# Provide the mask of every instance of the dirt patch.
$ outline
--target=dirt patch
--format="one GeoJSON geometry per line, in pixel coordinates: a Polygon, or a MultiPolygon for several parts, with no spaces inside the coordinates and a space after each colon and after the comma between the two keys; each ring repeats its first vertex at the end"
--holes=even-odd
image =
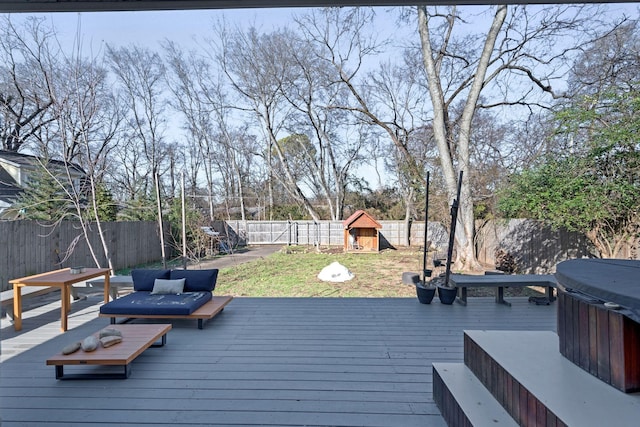
{"type": "MultiPolygon", "coordinates": [[[[532,296],[536,297],[545,296],[545,288],[541,287],[516,287],[512,288],[506,287],[504,289],[504,295],[514,297],[528,297],[532,296]]],[[[477,297],[490,296],[494,296],[498,288],[492,288],[486,287],[484,288],[467,288],[467,295],[477,297]]]]}

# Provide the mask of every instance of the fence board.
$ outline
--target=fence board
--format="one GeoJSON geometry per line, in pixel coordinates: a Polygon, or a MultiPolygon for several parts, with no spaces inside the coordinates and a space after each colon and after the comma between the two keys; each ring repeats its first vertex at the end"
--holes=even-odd
{"type": "MultiPolygon", "coordinates": [[[[10,289],[8,280],[42,272],[72,266],[95,266],[89,247],[83,237],[79,239],[70,256],[65,258],[65,253],[76,237],[83,235],[78,222],[62,222],[54,229],[41,225],[34,221],[0,221],[0,277],[1,291],[10,289]]],[[[161,259],[160,239],[157,224],[153,222],[106,222],[102,224],[114,268],[118,269],[155,261],[161,259]]],[[[108,266],[95,223],[90,225],[89,239],[101,267],[108,266]]]]}

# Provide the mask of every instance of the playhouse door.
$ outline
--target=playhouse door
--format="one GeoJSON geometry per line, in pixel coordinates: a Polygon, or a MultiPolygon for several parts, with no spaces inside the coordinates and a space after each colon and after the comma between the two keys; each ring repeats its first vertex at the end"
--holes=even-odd
{"type": "Polygon", "coordinates": [[[364,228],[358,230],[358,234],[357,239],[358,239],[358,243],[364,250],[368,250],[377,251],[378,249],[377,244],[376,233],[376,229],[368,229],[364,228]]]}

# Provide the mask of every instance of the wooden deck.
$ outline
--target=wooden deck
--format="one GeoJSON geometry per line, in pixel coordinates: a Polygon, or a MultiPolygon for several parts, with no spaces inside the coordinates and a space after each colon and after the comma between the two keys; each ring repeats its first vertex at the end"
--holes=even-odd
{"type": "Polygon", "coordinates": [[[436,300],[430,305],[420,305],[416,299],[306,298],[237,298],[203,330],[197,330],[190,321],[174,321],[165,347],[148,349],[133,362],[133,372],[127,380],[102,380],[57,381],[52,366],[45,366],[45,360],[70,342],[83,338],[108,324],[108,320],[97,317],[101,294],[73,303],[68,332],[59,332],[59,305],[51,304],[26,311],[22,331],[16,333],[7,319],[2,319],[2,358],[0,378],[0,414],[3,426],[187,426],[191,425],[242,426],[446,426],[432,398],[432,362],[461,362],[463,358],[463,329],[538,330],[556,330],[556,305],[538,306],[529,304],[525,298],[512,298],[513,307],[495,304],[492,298],[473,298],[473,304],[445,306],[436,300]]]}

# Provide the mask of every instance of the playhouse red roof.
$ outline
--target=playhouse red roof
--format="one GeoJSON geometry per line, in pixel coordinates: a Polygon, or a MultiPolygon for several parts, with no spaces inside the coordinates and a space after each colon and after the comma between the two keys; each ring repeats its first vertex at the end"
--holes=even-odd
{"type": "Polygon", "coordinates": [[[350,217],[343,221],[343,225],[345,229],[356,228],[372,228],[379,229],[383,226],[373,218],[373,217],[363,210],[356,210],[350,217]]]}

